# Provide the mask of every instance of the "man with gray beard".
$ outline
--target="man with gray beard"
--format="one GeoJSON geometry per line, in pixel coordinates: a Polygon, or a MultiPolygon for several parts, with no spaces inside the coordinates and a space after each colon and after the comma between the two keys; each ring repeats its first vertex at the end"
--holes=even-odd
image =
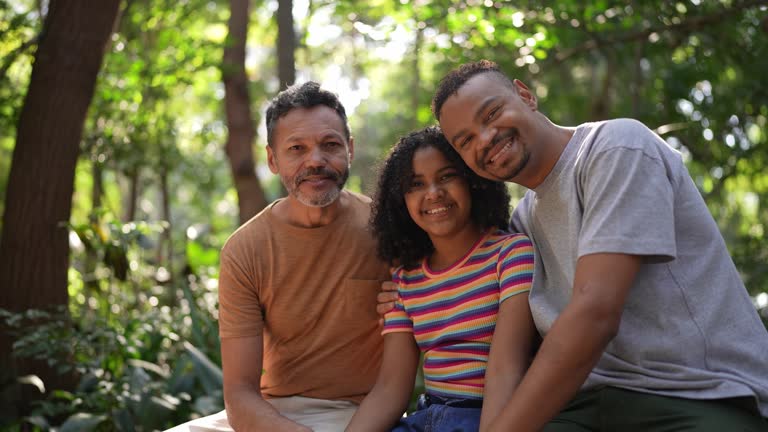
{"type": "Polygon", "coordinates": [[[268,163],[272,172],[279,175],[289,195],[273,203],[237,230],[222,248],[219,287],[219,316],[226,411],[177,427],[172,431],[338,431],[345,427],[360,402],[373,386],[381,359],[382,340],[379,334],[375,299],[381,282],[389,279],[388,266],[377,258],[374,241],[366,229],[370,211],[370,199],[343,189],[353,155],[354,143],[348,128],[345,110],[336,96],[312,81],[280,92],[271,102],[266,114],[268,163]]]}

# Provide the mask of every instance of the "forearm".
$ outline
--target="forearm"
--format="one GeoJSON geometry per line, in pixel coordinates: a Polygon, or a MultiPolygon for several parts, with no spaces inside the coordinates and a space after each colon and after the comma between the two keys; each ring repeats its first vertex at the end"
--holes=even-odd
{"type": "Polygon", "coordinates": [[[384,336],[384,350],[381,365],[376,383],[351,420],[346,430],[348,432],[389,431],[406,410],[412,392],[419,359],[419,351],[411,333],[391,333],[384,336]]]}
{"type": "Polygon", "coordinates": [[[396,386],[381,386],[377,384],[372,392],[365,398],[346,429],[347,432],[364,432],[389,431],[407,409],[411,390],[394,388],[396,386]]]}
{"type": "Polygon", "coordinates": [[[264,430],[284,432],[309,432],[311,429],[290,420],[279,413],[272,405],[262,398],[259,392],[246,386],[226,391],[225,397],[227,416],[231,427],[236,431],[253,431],[264,430]]]}
{"type": "Polygon", "coordinates": [[[501,414],[497,417],[488,430],[503,431],[514,429],[519,432],[538,431],[566,405],[577,393],[615,333],[616,324],[598,319],[585,319],[586,313],[578,305],[570,304],[561,314],[545,338],[533,363],[501,414]]]}
{"type": "Polygon", "coordinates": [[[508,299],[501,304],[491,345],[484,383],[483,405],[480,426],[481,431],[489,430],[490,425],[502,412],[519,385],[528,367],[534,339],[538,335],[530,312],[527,292],[508,299]]]}
{"type": "Polygon", "coordinates": [[[490,430],[492,423],[503,411],[507,403],[511,398],[523,377],[524,369],[517,373],[506,373],[503,371],[493,371],[490,366],[486,374],[485,381],[483,404],[480,425],[480,431],[483,432],[490,430]]]}
{"type": "Polygon", "coordinates": [[[491,430],[504,431],[512,429],[522,432],[539,430],[551,419],[575,396],[592,370],[599,360],[608,344],[618,332],[625,301],[642,262],[641,257],[623,254],[604,253],[581,256],[577,262],[572,297],[547,334],[531,366],[517,389],[499,417],[493,422],[491,430]]]}

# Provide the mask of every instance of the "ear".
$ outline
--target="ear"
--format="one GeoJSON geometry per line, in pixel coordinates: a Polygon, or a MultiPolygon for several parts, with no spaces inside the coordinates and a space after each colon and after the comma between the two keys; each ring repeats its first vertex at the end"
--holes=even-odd
{"type": "Polygon", "coordinates": [[[278,174],[278,168],[276,163],[276,159],[271,146],[267,144],[267,147],[266,145],[268,165],[270,170],[273,174],[278,174]]]}
{"type": "Polygon", "coordinates": [[[350,162],[353,160],[354,152],[354,137],[350,136],[348,144],[348,150],[350,162]]]}
{"type": "Polygon", "coordinates": [[[533,111],[537,111],[537,100],[535,94],[531,91],[528,88],[523,82],[517,79],[514,79],[514,84],[518,94],[525,104],[530,107],[533,111]]]}

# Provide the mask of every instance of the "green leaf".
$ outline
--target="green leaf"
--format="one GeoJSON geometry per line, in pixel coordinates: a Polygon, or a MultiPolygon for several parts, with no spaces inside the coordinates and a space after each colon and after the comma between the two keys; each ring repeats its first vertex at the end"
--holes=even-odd
{"type": "Polygon", "coordinates": [[[34,375],[28,375],[17,378],[17,381],[22,384],[28,384],[33,386],[37,388],[41,394],[45,394],[45,386],[42,380],[38,376],[34,375]]]}
{"type": "Polygon", "coordinates": [[[108,418],[104,415],[95,415],[88,413],[76,413],[69,417],[61,426],[58,432],[86,432],[97,429],[96,427],[108,418]]]}
{"type": "Polygon", "coordinates": [[[219,250],[216,248],[205,248],[197,242],[191,241],[187,243],[187,258],[190,265],[194,270],[202,266],[217,266],[219,259],[219,250]]]}
{"type": "Polygon", "coordinates": [[[202,384],[208,393],[222,389],[223,385],[223,375],[221,369],[208,359],[206,355],[195,347],[190,343],[185,341],[183,345],[192,358],[195,364],[195,368],[202,384]]]}
{"type": "Polygon", "coordinates": [[[121,409],[112,412],[112,419],[115,425],[116,429],[120,432],[135,432],[135,424],[129,410],[125,409],[121,409]]]}
{"type": "Polygon", "coordinates": [[[222,398],[208,395],[204,395],[196,399],[193,406],[194,406],[195,411],[203,415],[208,415],[213,414],[220,411],[224,408],[222,404],[222,398]]]}
{"type": "Polygon", "coordinates": [[[128,359],[127,362],[129,365],[149,371],[153,372],[161,377],[166,379],[169,377],[169,373],[163,369],[158,365],[144,360],[136,359],[128,359]]]}
{"type": "Polygon", "coordinates": [[[47,420],[42,416],[38,415],[35,415],[24,418],[24,422],[28,423],[38,427],[44,430],[49,430],[50,426],[47,420]]]}

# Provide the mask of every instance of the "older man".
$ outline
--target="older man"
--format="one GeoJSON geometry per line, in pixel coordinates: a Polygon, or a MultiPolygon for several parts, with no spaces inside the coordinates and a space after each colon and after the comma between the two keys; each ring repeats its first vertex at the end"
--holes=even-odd
{"type": "Polygon", "coordinates": [[[312,81],[283,91],[272,101],[267,111],[268,161],[270,169],[280,177],[289,195],[275,202],[236,231],[222,249],[219,289],[220,311],[220,328],[226,412],[187,424],[189,431],[336,431],[343,430],[356,409],[358,403],[372,387],[380,364],[381,346],[375,304],[380,282],[389,279],[388,267],[376,257],[374,241],[366,229],[370,208],[370,198],[344,190],[354,149],[345,111],[337,97],[312,81]]]}

